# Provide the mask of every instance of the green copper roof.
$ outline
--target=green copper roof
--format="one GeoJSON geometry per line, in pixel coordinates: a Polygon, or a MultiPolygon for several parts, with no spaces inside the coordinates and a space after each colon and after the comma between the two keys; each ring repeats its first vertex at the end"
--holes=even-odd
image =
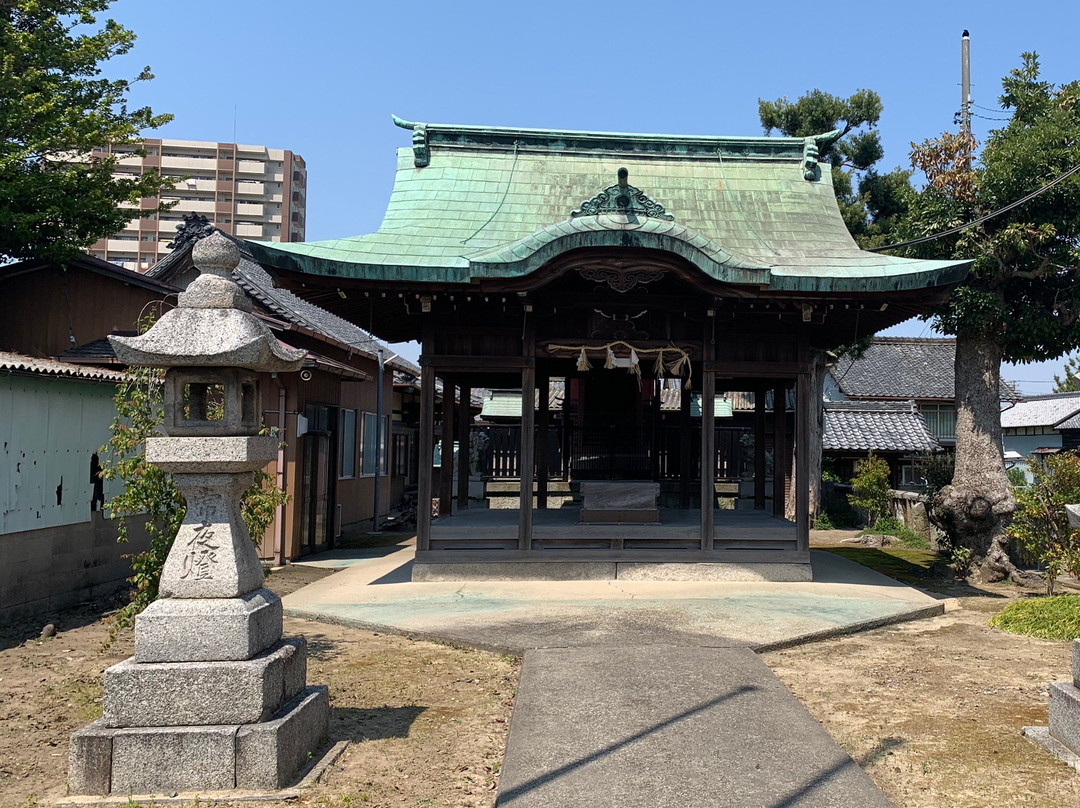
{"type": "Polygon", "coordinates": [[[392,282],[465,283],[486,278],[513,278],[529,274],[556,255],[576,247],[633,246],[676,252],[717,280],[795,291],[878,291],[919,288],[956,282],[964,276],[969,262],[918,261],[860,251],[842,222],[826,167],[817,166],[817,147],[836,133],[813,138],[735,138],[616,134],[415,124],[394,119],[413,132],[414,147],[399,149],[396,182],[379,231],[349,238],[303,243],[251,243],[252,251],[263,264],[307,273],[392,282]],[[622,186],[634,200],[625,214],[611,205],[620,193],[616,174],[621,167],[629,172],[622,186]]]}

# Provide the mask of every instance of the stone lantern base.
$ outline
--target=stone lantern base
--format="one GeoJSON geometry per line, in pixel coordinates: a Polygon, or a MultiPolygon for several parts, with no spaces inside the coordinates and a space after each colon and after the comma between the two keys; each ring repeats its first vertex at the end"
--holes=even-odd
{"type": "Polygon", "coordinates": [[[1072,681],[1051,683],[1049,687],[1049,727],[1024,727],[1024,734],[1041,745],[1060,759],[1080,771],[1080,639],[1073,640],[1072,681]]]}
{"type": "Polygon", "coordinates": [[[329,718],[328,688],[306,686],[306,640],[282,637],[282,606],[279,597],[262,587],[263,571],[240,513],[239,499],[256,469],[276,453],[276,441],[260,437],[174,438],[149,438],[146,453],[158,466],[170,472],[190,503],[161,575],[160,592],[165,596],[148,606],[135,620],[135,655],[104,671],[103,717],[71,736],[68,792],[74,795],[143,795],[234,790],[274,790],[291,785],[326,740],[329,718]]]}

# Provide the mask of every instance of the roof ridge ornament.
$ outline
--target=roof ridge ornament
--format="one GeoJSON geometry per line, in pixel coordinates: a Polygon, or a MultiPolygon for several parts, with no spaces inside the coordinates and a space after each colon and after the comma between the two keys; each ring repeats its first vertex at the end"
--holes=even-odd
{"type": "Polygon", "coordinates": [[[628,170],[623,166],[617,173],[617,184],[610,186],[592,198],[582,203],[580,209],[572,211],[571,218],[594,215],[607,214],[642,215],[647,217],[670,221],[674,221],[674,216],[666,212],[664,206],[654,201],[642,191],[628,183],[628,170]]]}
{"type": "Polygon", "coordinates": [[[821,179],[821,171],[819,165],[820,151],[832,145],[842,134],[841,130],[834,130],[826,133],[804,138],[803,157],[803,174],[805,180],[813,182],[821,179]]]}
{"type": "Polygon", "coordinates": [[[414,163],[416,168],[427,167],[430,163],[430,151],[427,138],[427,124],[418,122],[408,121],[392,114],[392,120],[396,126],[413,131],[413,141],[414,163]]]}

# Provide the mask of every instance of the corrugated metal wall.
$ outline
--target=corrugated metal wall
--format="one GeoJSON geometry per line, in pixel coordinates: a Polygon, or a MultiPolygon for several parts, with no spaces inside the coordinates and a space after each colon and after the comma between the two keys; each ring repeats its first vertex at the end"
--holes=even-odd
{"type": "MultiPolygon", "coordinates": [[[[0,534],[89,522],[93,489],[90,477],[91,456],[109,439],[109,427],[116,415],[112,399],[116,388],[111,384],[12,375],[0,378],[0,534]]],[[[122,489],[122,483],[105,481],[106,501],[122,489]]]]}

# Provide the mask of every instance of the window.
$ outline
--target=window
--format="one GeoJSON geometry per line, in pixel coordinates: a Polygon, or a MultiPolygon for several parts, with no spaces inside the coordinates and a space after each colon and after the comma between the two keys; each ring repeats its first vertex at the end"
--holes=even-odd
{"type": "Polygon", "coordinates": [[[356,476],[356,448],[357,410],[343,409],[340,413],[341,420],[339,454],[340,460],[340,469],[339,478],[352,478],[356,476]]]}
{"type": "Polygon", "coordinates": [[[956,417],[955,406],[951,404],[921,404],[918,409],[924,418],[930,432],[936,439],[955,440],[956,417]]]}
{"type": "Polygon", "coordinates": [[[400,477],[407,481],[411,478],[410,471],[410,461],[411,457],[410,446],[410,437],[406,434],[397,434],[393,436],[393,476],[400,477]]]}
{"type": "MultiPolygon", "coordinates": [[[[364,412],[363,417],[363,427],[361,439],[362,474],[366,476],[375,474],[376,464],[376,430],[377,418],[375,414],[364,412]]],[[[379,457],[381,474],[385,475],[388,467],[387,456],[389,424],[387,416],[383,416],[379,457]]]]}

